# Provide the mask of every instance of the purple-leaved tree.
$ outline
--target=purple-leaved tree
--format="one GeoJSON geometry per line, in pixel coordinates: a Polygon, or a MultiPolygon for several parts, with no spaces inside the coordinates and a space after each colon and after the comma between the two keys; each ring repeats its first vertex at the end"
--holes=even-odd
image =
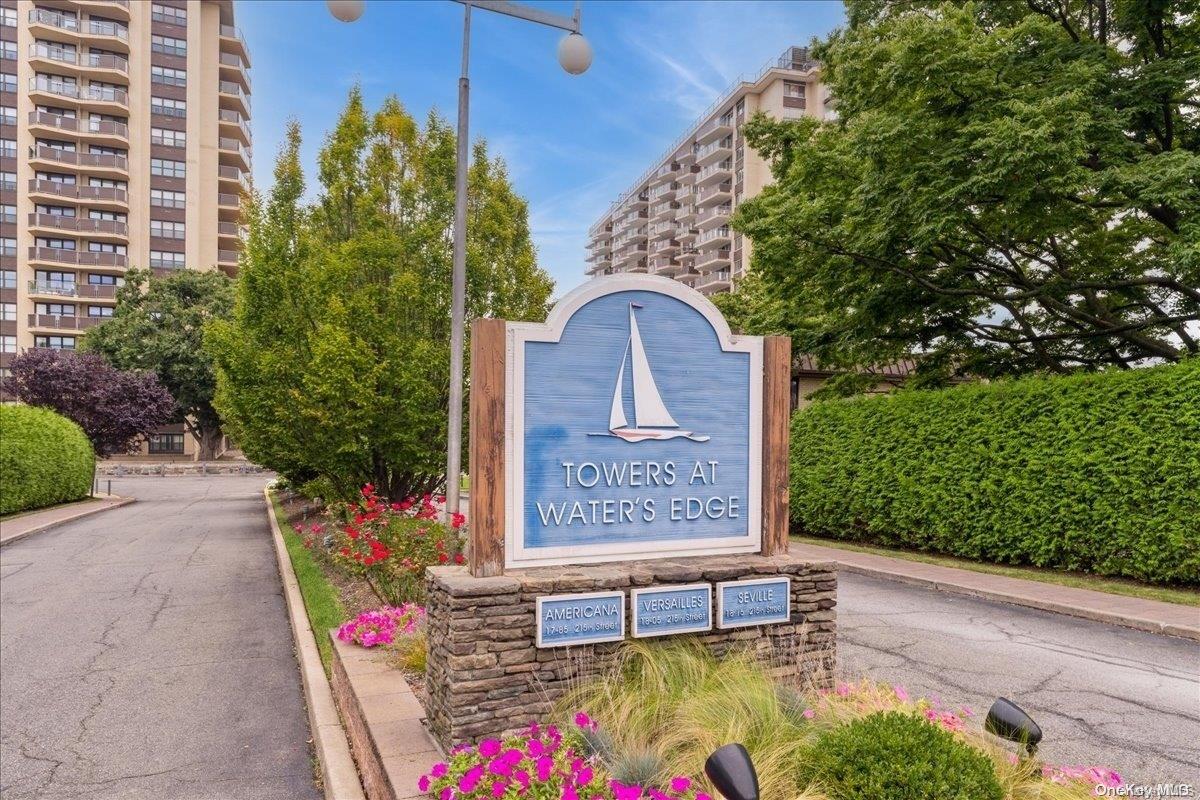
{"type": "Polygon", "coordinates": [[[27,350],[12,361],[9,388],[21,400],[29,405],[49,408],[76,422],[89,438],[98,457],[131,452],[140,438],[172,420],[177,405],[171,395],[162,385],[154,373],[118,370],[97,354],[39,348],[27,350]]]}

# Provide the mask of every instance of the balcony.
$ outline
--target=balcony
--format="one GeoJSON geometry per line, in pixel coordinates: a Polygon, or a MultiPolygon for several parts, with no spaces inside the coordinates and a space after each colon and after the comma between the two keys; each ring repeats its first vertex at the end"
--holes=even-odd
{"type": "Polygon", "coordinates": [[[64,297],[74,297],[79,296],[77,284],[70,282],[48,281],[29,281],[28,286],[29,294],[41,296],[64,297]]]}
{"type": "Polygon", "coordinates": [[[46,112],[30,111],[28,117],[30,128],[38,128],[56,133],[65,132],[119,140],[123,145],[128,139],[128,129],[126,124],[107,120],[94,120],[63,116],[46,112]]]}
{"type": "Polygon", "coordinates": [[[54,166],[69,165],[87,171],[114,171],[123,173],[127,172],[127,160],[125,156],[109,154],[96,154],[65,150],[38,145],[31,160],[47,162],[54,166]]]}
{"type": "Polygon", "coordinates": [[[245,88],[249,89],[249,77],[247,71],[249,66],[239,54],[225,51],[219,53],[220,76],[224,79],[239,82],[245,88]]]}
{"type": "Polygon", "coordinates": [[[217,203],[219,208],[226,209],[240,210],[240,197],[236,194],[220,192],[217,197],[217,203]]]}
{"type": "Polygon", "coordinates": [[[28,314],[28,326],[32,328],[59,330],[84,330],[95,326],[109,318],[94,316],[35,314],[28,314]]]}
{"type": "Polygon", "coordinates": [[[700,274],[693,269],[684,267],[675,277],[675,280],[690,286],[693,286],[700,277],[700,274]]]}
{"type": "Polygon", "coordinates": [[[685,167],[679,174],[676,179],[676,181],[681,188],[687,187],[693,185],[698,174],[698,170],[694,170],[690,167],[685,167]]]}
{"type": "Polygon", "coordinates": [[[243,35],[241,31],[232,25],[220,25],[219,32],[222,49],[234,52],[240,55],[248,66],[250,61],[250,54],[243,35]]]}
{"type": "Polygon", "coordinates": [[[240,136],[242,143],[248,146],[251,142],[251,132],[246,118],[237,111],[230,109],[220,109],[218,115],[222,133],[230,133],[240,136]]]}
{"type": "Polygon", "coordinates": [[[698,144],[704,144],[713,140],[728,136],[733,133],[733,118],[731,114],[727,114],[709,121],[700,126],[697,130],[695,139],[698,144]]]}
{"type": "Polygon", "coordinates": [[[656,205],[652,208],[650,219],[653,222],[660,222],[664,220],[669,220],[674,218],[675,211],[679,208],[679,204],[668,201],[656,205]]]}
{"type": "Polygon", "coordinates": [[[696,183],[697,187],[700,188],[722,180],[727,180],[731,178],[732,161],[727,159],[722,161],[707,165],[697,174],[696,183]]]}
{"type": "Polygon", "coordinates": [[[725,159],[731,157],[732,153],[732,142],[730,136],[726,138],[714,141],[699,148],[696,153],[696,164],[702,167],[725,159]]]}
{"type": "Polygon", "coordinates": [[[703,247],[715,244],[727,244],[730,240],[730,231],[728,226],[722,225],[722,226],[703,231],[699,235],[697,243],[698,247],[703,247]]]}
{"type": "Polygon", "coordinates": [[[657,200],[669,199],[673,197],[677,186],[672,182],[657,186],[649,192],[649,201],[653,202],[657,200]]]}
{"type": "Polygon", "coordinates": [[[217,253],[217,264],[223,266],[231,266],[236,268],[238,264],[240,255],[240,251],[236,250],[223,249],[219,249],[217,253]]]}
{"type": "Polygon", "coordinates": [[[223,221],[218,221],[217,228],[218,237],[227,237],[241,239],[244,233],[242,226],[235,222],[223,221]]]}
{"type": "Polygon", "coordinates": [[[649,240],[658,240],[671,237],[676,227],[673,222],[668,221],[656,224],[650,228],[649,235],[649,240]]]}
{"type": "Polygon", "coordinates": [[[123,237],[127,236],[127,224],[116,220],[94,219],[87,217],[51,215],[33,212],[28,215],[29,228],[36,229],[91,234],[99,234],[123,237]]]}
{"type": "Polygon", "coordinates": [[[251,167],[251,153],[250,149],[241,144],[238,140],[226,137],[219,137],[218,142],[218,149],[221,156],[238,161],[241,168],[248,171],[251,167]]]}
{"type": "Polygon", "coordinates": [[[679,246],[678,241],[671,238],[666,238],[654,242],[650,244],[649,252],[653,254],[658,255],[675,252],[679,246]]]}
{"type": "Polygon", "coordinates": [[[82,266],[122,268],[127,267],[127,255],[122,253],[67,250],[55,248],[31,246],[28,251],[30,262],[35,262],[59,264],[70,264],[82,266]]]}
{"type": "Polygon", "coordinates": [[[697,255],[695,261],[695,269],[700,272],[706,272],[723,268],[727,270],[730,266],[730,251],[727,247],[721,249],[700,251],[697,255]]]}
{"type": "MultiPolygon", "coordinates": [[[[714,226],[726,224],[732,212],[732,204],[721,204],[723,205],[714,206],[703,209],[699,215],[696,222],[698,228],[705,233],[709,233],[712,231],[705,230],[714,226]]],[[[701,243],[705,241],[702,234],[701,243]]]]}
{"type": "MultiPolygon", "coordinates": [[[[50,66],[55,69],[68,66],[93,70],[106,70],[116,72],[123,75],[128,73],[128,59],[123,56],[104,53],[82,53],[73,48],[36,42],[29,45],[29,55],[32,62],[51,62],[50,66]]],[[[71,70],[76,74],[80,70],[71,70]]]]}
{"type": "Polygon", "coordinates": [[[696,284],[696,288],[706,294],[729,290],[731,287],[731,272],[727,269],[714,271],[700,277],[696,284]]]}
{"type": "Polygon", "coordinates": [[[679,263],[669,256],[653,256],[649,261],[649,273],[657,275],[661,275],[669,277],[680,271],[682,267],[679,263]]]}
{"type": "Polygon", "coordinates": [[[61,13],[50,9],[34,8],[29,11],[28,19],[30,26],[40,26],[53,28],[57,30],[76,34],[80,33],[80,21],[78,17],[61,13]]]}
{"type": "Polygon", "coordinates": [[[68,98],[87,104],[107,108],[115,105],[125,108],[128,104],[128,95],[124,89],[93,85],[81,86],[76,83],[52,79],[44,74],[29,78],[29,92],[49,95],[55,98],[68,98]]]}
{"type": "Polygon", "coordinates": [[[696,205],[699,208],[713,205],[723,203],[731,199],[732,184],[727,180],[726,182],[712,186],[702,188],[697,194],[696,205]]]}
{"type": "Polygon", "coordinates": [[[685,227],[678,230],[674,237],[681,243],[690,242],[694,241],[698,235],[698,230],[694,228],[685,227]]]}
{"type": "Polygon", "coordinates": [[[227,104],[234,109],[239,111],[246,116],[250,116],[250,95],[239,84],[225,80],[220,80],[218,86],[220,100],[227,104]]]}
{"type": "Polygon", "coordinates": [[[649,182],[651,187],[670,179],[677,173],[678,166],[672,163],[668,163],[661,166],[650,175],[649,182]]]}

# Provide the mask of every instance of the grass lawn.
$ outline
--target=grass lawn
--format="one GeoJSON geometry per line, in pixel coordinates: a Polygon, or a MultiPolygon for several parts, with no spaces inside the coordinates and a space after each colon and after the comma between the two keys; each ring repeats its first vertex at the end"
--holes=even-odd
{"type": "Polygon", "coordinates": [[[848,541],[792,535],[791,539],[800,543],[879,555],[942,566],[1091,590],[1192,606],[1200,606],[1200,591],[1181,588],[1154,586],[1127,579],[1103,577],[1083,573],[1069,572],[1025,566],[1016,566],[984,563],[960,558],[848,541]]]}
{"type": "Polygon", "coordinates": [[[307,613],[325,671],[329,675],[331,667],[332,647],[326,632],[330,629],[339,625],[347,618],[337,590],[327,579],[310,551],[304,547],[302,540],[288,523],[288,518],[276,494],[273,490],[270,496],[278,523],[299,584],[307,613]]]}

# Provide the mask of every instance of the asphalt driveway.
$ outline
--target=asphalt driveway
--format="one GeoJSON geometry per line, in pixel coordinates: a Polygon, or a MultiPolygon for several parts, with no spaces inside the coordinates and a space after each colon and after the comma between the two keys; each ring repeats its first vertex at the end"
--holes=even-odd
{"type": "Polygon", "coordinates": [[[138,497],[138,502],[29,537],[0,549],[0,792],[4,798],[142,798],[192,800],[251,798],[298,800],[320,797],[313,784],[306,711],[261,494],[265,479],[261,477],[148,477],[113,480],[113,492],[138,497]]]}

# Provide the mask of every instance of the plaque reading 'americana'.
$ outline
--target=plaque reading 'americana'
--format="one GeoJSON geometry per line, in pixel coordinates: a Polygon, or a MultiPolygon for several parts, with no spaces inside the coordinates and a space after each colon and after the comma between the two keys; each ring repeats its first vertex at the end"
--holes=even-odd
{"type": "Polygon", "coordinates": [[[536,602],[537,623],[536,628],[536,645],[540,648],[567,646],[622,640],[625,635],[625,596],[622,591],[539,596],[536,602]]]}

